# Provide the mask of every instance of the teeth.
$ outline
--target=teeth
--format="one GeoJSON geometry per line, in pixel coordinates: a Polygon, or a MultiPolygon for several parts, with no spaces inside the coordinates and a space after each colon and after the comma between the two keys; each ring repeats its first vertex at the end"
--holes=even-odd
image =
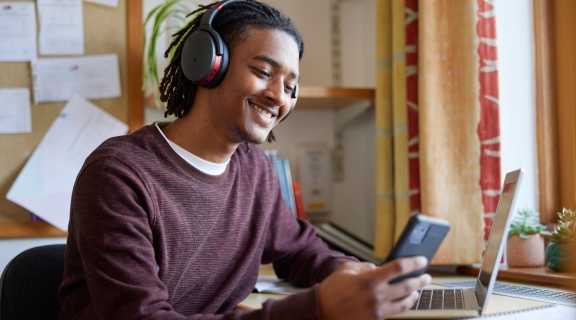
{"type": "Polygon", "coordinates": [[[272,114],[261,108],[253,104],[250,104],[251,108],[252,107],[259,112],[268,118],[271,118],[272,116],[272,114]]]}

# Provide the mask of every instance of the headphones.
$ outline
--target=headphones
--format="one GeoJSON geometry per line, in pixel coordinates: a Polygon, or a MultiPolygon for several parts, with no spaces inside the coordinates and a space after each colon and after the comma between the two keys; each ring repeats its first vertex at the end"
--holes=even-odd
{"type": "MultiPolygon", "coordinates": [[[[219,11],[229,4],[236,2],[245,1],[243,0],[227,0],[216,4],[204,13],[200,22],[198,29],[191,33],[187,38],[184,44],[181,56],[181,67],[184,74],[189,80],[198,85],[207,88],[213,88],[219,85],[225,76],[228,67],[229,59],[229,51],[227,45],[219,34],[212,27],[212,23],[219,11]]],[[[298,85],[296,85],[291,95],[291,108],[281,121],[285,120],[295,107],[298,95],[298,85]]]]}

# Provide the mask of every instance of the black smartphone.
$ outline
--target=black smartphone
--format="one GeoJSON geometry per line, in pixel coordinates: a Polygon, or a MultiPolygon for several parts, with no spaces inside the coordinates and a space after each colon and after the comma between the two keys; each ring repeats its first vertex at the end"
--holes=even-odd
{"type": "MultiPolygon", "coordinates": [[[[430,262],[443,240],[449,231],[450,225],[447,220],[431,217],[419,214],[411,217],[408,222],[401,235],[388,256],[384,261],[385,263],[400,257],[425,256],[430,262]]],[[[395,283],[410,277],[421,275],[426,271],[427,267],[422,269],[391,280],[389,283],[395,283]]]]}

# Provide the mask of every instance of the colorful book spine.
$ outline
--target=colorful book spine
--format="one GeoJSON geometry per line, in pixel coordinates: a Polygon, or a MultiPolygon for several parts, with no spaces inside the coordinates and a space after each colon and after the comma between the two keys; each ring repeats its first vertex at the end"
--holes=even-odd
{"type": "Polygon", "coordinates": [[[293,190],[293,186],[291,172],[288,159],[284,158],[279,158],[281,166],[283,171],[285,182],[286,194],[286,198],[285,198],[295,215],[297,215],[296,207],[293,190]]]}
{"type": "Polygon", "coordinates": [[[282,196],[289,206],[293,212],[295,216],[297,216],[296,207],[293,193],[291,172],[289,166],[288,160],[283,158],[278,157],[276,150],[266,150],[265,153],[268,157],[270,161],[275,173],[278,178],[280,184],[282,196]]]}
{"type": "Polygon", "coordinates": [[[304,220],[308,221],[309,219],[307,214],[303,197],[301,187],[299,181],[294,180],[296,181],[293,181],[293,190],[295,202],[297,217],[304,220]]]}

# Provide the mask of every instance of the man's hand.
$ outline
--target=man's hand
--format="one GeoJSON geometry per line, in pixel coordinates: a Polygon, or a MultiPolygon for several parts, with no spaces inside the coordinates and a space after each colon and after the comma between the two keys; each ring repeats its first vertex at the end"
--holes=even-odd
{"type": "Polygon", "coordinates": [[[402,312],[412,307],[418,298],[418,289],[431,283],[431,277],[427,274],[407,279],[393,284],[388,283],[395,278],[423,268],[427,265],[426,257],[420,257],[402,258],[396,259],[379,267],[377,267],[370,263],[345,263],[321,283],[319,290],[320,310],[323,320],[356,319],[360,320],[367,319],[383,319],[390,315],[402,312]]]}

